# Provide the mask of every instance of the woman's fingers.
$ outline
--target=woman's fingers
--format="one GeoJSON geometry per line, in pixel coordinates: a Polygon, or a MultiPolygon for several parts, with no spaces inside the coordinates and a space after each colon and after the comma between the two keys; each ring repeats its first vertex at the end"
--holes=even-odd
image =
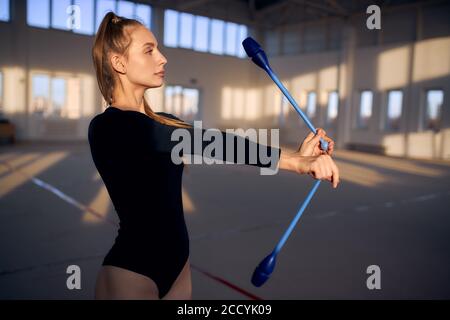
{"type": "Polygon", "coordinates": [[[337,188],[338,185],[340,181],[339,172],[339,171],[336,165],[333,160],[332,165],[332,174],[333,172],[332,178],[333,188],[337,188]]]}
{"type": "Polygon", "coordinates": [[[310,141],[312,138],[313,140],[314,134],[313,132],[310,132],[304,140],[305,143],[306,141],[306,143],[310,141]]]}
{"type": "Polygon", "coordinates": [[[334,150],[334,141],[330,139],[329,140],[329,141],[327,153],[328,155],[332,155],[332,154],[334,150]]]}
{"type": "Polygon", "coordinates": [[[310,132],[304,140],[302,144],[299,149],[302,156],[317,156],[321,155],[326,154],[331,156],[333,153],[335,144],[333,140],[326,135],[326,131],[321,128],[317,128],[316,134],[310,132]],[[322,150],[320,143],[322,139],[328,142],[328,148],[326,151],[322,150]]]}
{"type": "Polygon", "coordinates": [[[320,129],[317,129],[317,133],[315,136],[312,132],[311,134],[313,134],[313,138],[311,140],[310,138],[309,144],[310,144],[315,147],[320,143],[320,139],[324,137],[325,135],[325,131],[324,133],[323,129],[318,128],[320,129]]]}
{"type": "Polygon", "coordinates": [[[311,165],[311,172],[310,172],[315,179],[324,180],[328,180],[333,184],[333,188],[336,188],[339,183],[339,171],[336,165],[332,159],[329,155],[321,155],[314,159],[311,165]]]}

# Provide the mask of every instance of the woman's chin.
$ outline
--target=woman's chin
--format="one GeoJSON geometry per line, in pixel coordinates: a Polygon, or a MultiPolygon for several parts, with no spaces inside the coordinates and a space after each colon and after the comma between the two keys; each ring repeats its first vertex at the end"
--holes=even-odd
{"type": "Polygon", "coordinates": [[[158,81],[146,86],[147,89],[152,88],[158,88],[162,86],[163,86],[164,82],[165,81],[160,80],[162,81],[158,81]]]}

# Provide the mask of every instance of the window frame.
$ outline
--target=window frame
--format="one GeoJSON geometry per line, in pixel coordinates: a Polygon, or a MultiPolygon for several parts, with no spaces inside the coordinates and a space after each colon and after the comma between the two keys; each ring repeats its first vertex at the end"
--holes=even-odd
{"type": "Polygon", "coordinates": [[[404,89],[400,88],[394,88],[386,91],[385,104],[385,106],[383,116],[384,122],[383,127],[383,131],[390,133],[400,133],[402,129],[403,125],[402,120],[403,122],[404,93],[404,89]],[[398,128],[394,129],[390,124],[389,117],[389,99],[390,93],[395,92],[397,91],[401,93],[401,95],[400,116],[398,118],[398,128]]]}
{"type": "Polygon", "coordinates": [[[241,41],[240,36],[244,33],[241,28],[245,28],[246,38],[249,33],[247,25],[221,19],[200,15],[193,14],[188,12],[179,11],[174,9],[167,8],[164,12],[164,26],[163,43],[165,47],[183,49],[185,49],[197,52],[215,55],[233,57],[240,59],[246,58],[246,54],[241,48],[241,43],[243,39],[241,41]],[[192,43],[190,47],[181,45],[181,16],[184,14],[188,14],[192,16],[192,28],[191,33],[192,43]],[[206,48],[203,50],[196,49],[197,31],[197,19],[199,18],[207,19],[206,44],[206,48]],[[221,46],[221,50],[216,50],[219,52],[212,51],[213,37],[212,26],[215,19],[222,24],[222,28],[221,33],[222,37],[221,46]],[[227,51],[227,28],[228,24],[234,24],[236,27],[235,34],[236,40],[234,46],[235,54],[229,54],[227,51]],[[166,11],[170,11],[177,15],[176,19],[177,21],[177,25],[175,29],[175,34],[168,34],[165,27],[166,25],[166,11]],[[166,36],[174,38],[174,44],[167,45],[166,36]]]}
{"type": "Polygon", "coordinates": [[[419,120],[420,124],[419,125],[421,131],[428,131],[430,130],[438,132],[442,129],[442,117],[443,107],[445,103],[445,92],[444,88],[440,87],[427,87],[429,88],[424,88],[422,92],[423,96],[421,106],[421,110],[419,120]],[[431,91],[438,91],[442,92],[442,102],[438,118],[439,124],[440,125],[436,128],[428,128],[427,123],[429,119],[428,118],[428,93],[431,91]]]}
{"type": "MultiPolygon", "coordinates": [[[[54,108],[53,79],[63,79],[65,83],[64,90],[65,90],[64,97],[65,102],[61,110],[68,107],[69,86],[69,82],[71,78],[77,78],[80,82],[79,95],[82,96],[83,92],[83,79],[80,74],[64,72],[57,72],[39,69],[29,70],[29,87],[28,91],[29,97],[29,108],[26,110],[27,116],[35,116],[36,111],[31,108],[33,101],[34,90],[33,81],[34,76],[44,76],[48,78],[48,97],[49,109],[53,112],[54,108]]],[[[83,117],[82,106],[82,99],[80,99],[78,107],[79,117],[74,119],[65,117],[57,116],[57,117],[45,115],[41,115],[39,116],[42,120],[46,120],[50,121],[55,120],[59,121],[72,120],[79,120],[83,117]]]]}
{"type": "MultiPolygon", "coordinates": [[[[169,87],[170,88],[180,87],[183,96],[184,98],[184,90],[187,89],[195,90],[198,92],[197,113],[196,113],[192,122],[195,121],[200,120],[202,116],[201,100],[202,92],[201,88],[194,86],[186,86],[181,84],[175,83],[169,83],[171,84],[166,84],[164,85],[163,94],[163,103],[162,101],[163,108],[163,112],[170,113],[176,116],[184,117],[182,116],[184,115],[180,115],[173,111],[173,107],[171,112],[169,112],[166,107],[167,99],[166,91],[169,87]]],[[[184,107],[182,104],[181,109],[182,111],[184,107]]],[[[189,123],[191,122],[189,121],[185,121],[189,123]]],[[[172,103],[172,108],[173,106],[173,101],[172,103]]],[[[182,118],[182,120],[186,120],[184,119],[182,118]]]]}
{"type": "Polygon", "coordinates": [[[356,120],[354,124],[354,128],[361,130],[369,130],[371,121],[373,118],[374,96],[374,90],[367,88],[362,89],[358,90],[358,111],[356,116],[356,120]],[[366,92],[370,92],[371,96],[371,103],[370,107],[371,111],[371,114],[367,122],[367,125],[363,126],[362,123],[362,115],[361,117],[362,111],[362,101],[363,93],[365,93],[366,92]]]}
{"type": "Polygon", "coordinates": [[[338,120],[339,113],[340,99],[339,91],[337,90],[329,90],[327,94],[327,106],[326,117],[325,121],[328,127],[329,126],[335,126],[338,120]],[[331,118],[329,117],[330,107],[330,98],[333,93],[335,93],[337,96],[336,116],[335,118],[331,118]]]}
{"type": "Polygon", "coordinates": [[[6,11],[7,13],[7,20],[0,19],[0,23],[11,23],[11,15],[12,11],[11,6],[11,0],[7,0],[8,6],[8,10],[6,11]]]}
{"type": "MultiPolygon", "coordinates": [[[[28,23],[28,2],[33,0],[26,0],[26,12],[27,19],[26,23],[29,28],[43,29],[67,32],[78,35],[93,37],[97,32],[97,22],[99,25],[102,18],[104,17],[97,17],[98,9],[98,4],[101,0],[92,0],[92,19],[91,32],[78,32],[73,28],[67,29],[55,27],[53,25],[53,0],[49,0],[49,16],[48,27],[32,25],[28,23]]],[[[153,21],[153,8],[151,4],[133,1],[129,0],[124,0],[133,4],[133,18],[141,18],[137,16],[137,5],[144,5],[149,7],[149,28],[151,29],[153,21]]],[[[120,15],[118,11],[119,5],[120,0],[113,0],[114,4],[114,12],[120,15]]],[[[70,5],[75,5],[75,0],[70,0],[70,5]]],[[[9,10],[11,14],[11,6],[9,10]]],[[[7,22],[2,20],[0,22],[7,22]]]]}

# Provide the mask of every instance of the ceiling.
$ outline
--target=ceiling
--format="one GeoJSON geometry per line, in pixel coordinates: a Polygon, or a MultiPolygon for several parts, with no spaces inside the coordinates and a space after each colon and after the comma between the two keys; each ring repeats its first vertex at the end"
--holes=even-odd
{"type": "Polygon", "coordinates": [[[381,11],[425,5],[436,3],[449,2],[449,1],[430,0],[426,1],[422,0],[139,0],[145,2],[157,7],[168,8],[191,13],[265,28],[270,28],[285,25],[296,24],[309,21],[334,18],[345,19],[358,14],[366,14],[366,10],[369,5],[375,4],[381,7],[381,11]]]}

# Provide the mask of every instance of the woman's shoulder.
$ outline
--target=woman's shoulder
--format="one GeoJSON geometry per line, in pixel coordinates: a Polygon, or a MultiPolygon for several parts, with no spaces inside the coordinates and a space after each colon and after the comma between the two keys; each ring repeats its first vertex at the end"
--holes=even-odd
{"type": "Polygon", "coordinates": [[[95,115],[90,121],[88,129],[88,134],[89,138],[103,136],[111,135],[117,132],[120,132],[125,135],[127,131],[128,133],[132,127],[136,127],[135,125],[136,121],[134,121],[128,125],[129,121],[126,119],[131,119],[135,117],[134,114],[122,112],[117,112],[114,108],[107,107],[104,111],[95,115]],[[118,130],[124,128],[127,130],[118,130]],[[120,127],[124,125],[126,127],[120,127]]]}
{"type": "MultiPolygon", "coordinates": [[[[118,126],[125,125],[126,129],[125,131],[131,134],[133,130],[137,130],[139,128],[148,128],[148,124],[157,123],[147,115],[137,111],[125,111],[114,108],[108,107],[103,112],[96,115],[91,119],[89,126],[89,136],[104,134],[108,132],[117,132],[118,126]]],[[[162,112],[154,112],[157,114],[169,118],[180,120],[179,118],[172,114],[160,111],[162,112]]]]}
{"type": "Polygon", "coordinates": [[[99,113],[101,114],[96,114],[90,121],[88,128],[88,139],[91,143],[95,140],[99,139],[103,134],[108,127],[105,124],[103,113],[99,113]]]}
{"type": "Polygon", "coordinates": [[[181,119],[172,114],[164,112],[154,112],[157,114],[170,118],[177,120],[181,120],[181,119]]]}

